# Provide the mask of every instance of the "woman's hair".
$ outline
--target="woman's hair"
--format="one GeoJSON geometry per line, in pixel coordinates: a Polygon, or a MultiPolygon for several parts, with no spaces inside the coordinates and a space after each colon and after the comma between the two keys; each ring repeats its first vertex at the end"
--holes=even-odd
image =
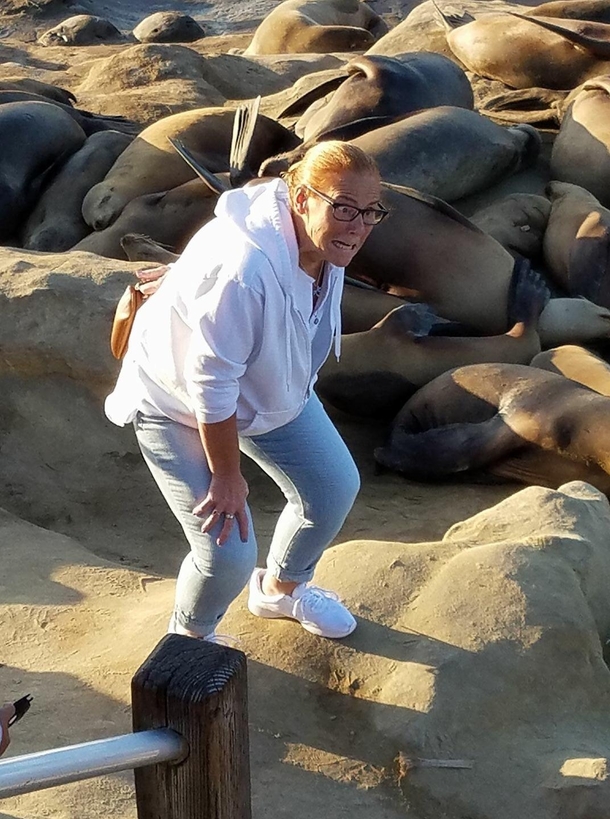
{"type": "Polygon", "coordinates": [[[380,174],[377,164],[373,158],[356,146],[350,143],[335,140],[318,143],[308,149],[302,159],[292,164],[281,176],[287,184],[292,204],[299,186],[308,184],[314,187],[323,187],[328,176],[347,171],[362,174],[370,174],[378,178],[380,174]]]}

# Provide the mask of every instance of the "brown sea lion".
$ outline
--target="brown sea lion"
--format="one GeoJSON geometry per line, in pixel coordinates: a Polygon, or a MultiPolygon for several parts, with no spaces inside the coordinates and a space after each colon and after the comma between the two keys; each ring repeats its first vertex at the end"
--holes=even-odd
{"type": "Polygon", "coordinates": [[[546,187],[551,201],[551,211],[543,242],[545,264],[553,279],[566,293],[583,296],[600,305],[610,308],[610,210],[604,208],[592,194],[578,186],[562,182],[552,182],[546,187]]]}
{"type": "Polygon", "coordinates": [[[345,66],[348,76],[326,105],[320,106],[312,113],[306,112],[295,128],[305,141],[313,140],[325,132],[365,117],[394,118],[424,109],[448,105],[472,109],[474,105],[473,93],[466,75],[455,62],[439,54],[421,52],[401,55],[397,58],[376,55],[356,57],[345,66]]]}
{"type": "MultiPolygon", "coordinates": [[[[518,15],[518,13],[486,15],[464,25],[447,31],[447,41],[455,56],[471,71],[481,76],[499,80],[512,88],[523,89],[538,87],[554,89],[571,89],[589,78],[610,72],[610,25],[606,24],[518,15]]],[[[447,18],[450,27],[456,18],[447,18]]]]}
{"type": "Polygon", "coordinates": [[[509,195],[474,213],[470,218],[475,225],[494,238],[513,255],[523,256],[532,259],[541,255],[542,243],[551,210],[551,204],[545,197],[523,193],[509,195]]]}
{"type": "Polygon", "coordinates": [[[476,469],[493,469],[493,474],[552,487],[564,481],[566,475],[587,481],[606,493],[610,492],[610,428],[607,421],[610,411],[610,399],[557,374],[515,364],[482,364],[459,368],[441,376],[422,388],[409,400],[396,418],[388,445],[375,451],[375,458],[382,466],[399,471],[411,478],[428,480],[476,469]]]}
{"type": "Polygon", "coordinates": [[[531,359],[530,366],[556,373],[589,388],[602,395],[610,397],[610,365],[605,361],[590,351],[578,345],[562,345],[562,346],[541,352],[531,359]]]}
{"type": "Polygon", "coordinates": [[[139,42],[146,43],[154,42],[163,43],[169,43],[192,42],[205,37],[205,30],[189,15],[174,11],[161,11],[150,15],[142,20],[133,30],[133,35],[139,42]]]}
{"type": "Polygon", "coordinates": [[[38,41],[42,46],[80,46],[95,45],[101,43],[112,43],[125,42],[125,37],[120,30],[109,21],[97,16],[86,14],[81,14],[70,17],[41,35],[38,41]]]}
{"type": "Polygon", "coordinates": [[[567,98],[565,105],[566,109],[561,123],[561,127],[553,146],[550,165],[552,178],[581,186],[594,195],[603,205],[610,206],[610,74],[586,81],[567,98]]]}
{"type": "Polygon", "coordinates": [[[514,300],[514,310],[520,321],[505,335],[482,337],[465,337],[443,336],[444,326],[427,306],[408,304],[398,307],[368,331],[342,336],[341,360],[330,357],[321,370],[316,389],[322,397],[334,406],[353,415],[379,418],[392,417],[416,390],[442,373],[462,364],[489,361],[501,361],[526,364],[541,348],[536,328],[538,316],[546,301],[546,287],[538,275],[530,271],[520,280],[514,300]]]}
{"type": "Polygon", "coordinates": [[[116,220],[108,227],[100,231],[94,231],[79,242],[72,249],[92,252],[103,256],[126,260],[127,256],[121,242],[124,236],[129,233],[143,233],[161,245],[167,245],[170,250],[180,253],[198,228],[212,218],[217,198],[199,179],[195,179],[164,192],[157,192],[137,197],[127,203],[116,220]]]}
{"type": "Polygon", "coordinates": [[[368,6],[359,0],[285,0],[267,15],[257,29],[252,40],[245,53],[251,55],[309,52],[320,53],[365,50],[373,44],[377,38],[384,35],[388,29],[384,21],[368,6]]]}
{"type": "Polygon", "coordinates": [[[90,227],[83,221],[81,212],[83,199],[91,187],[103,179],[120,154],[132,142],[132,137],[116,131],[101,131],[90,136],[81,148],[70,157],[42,193],[21,232],[21,244],[27,249],[50,252],[66,251],[91,232],[90,227]]]}
{"type": "MultiPolygon", "coordinates": [[[[365,118],[323,133],[322,139],[338,139],[351,142],[374,158],[384,179],[388,182],[411,187],[449,202],[462,198],[487,187],[495,181],[535,162],[542,142],[537,130],[528,125],[519,125],[509,128],[499,126],[474,111],[454,106],[441,106],[419,112],[382,126],[369,131],[369,120],[365,118]]],[[[277,175],[300,158],[308,147],[307,143],[282,156],[273,157],[261,166],[259,174],[277,175]]]]}
{"type": "MultiPolygon", "coordinates": [[[[176,152],[169,141],[169,137],[179,138],[194,155],[212,172],[227,172],[234,117],[233,110],[218,108],[204,108],[172,115],[147,127],[121,155],[104,180],[92,188],[83,203],[83,219],[95,229],[101,230],[111,224],[129,201],[145,194],[168,191],[193,178],[195,174],[176,152]]],[[[257,119],[250,151],[252,167],[258,167],[265,158],[279,151],[294,147],[298,139],[277,122],[262,115],[257,119]]]]}
{"type": "Polygon", "coordinates": [[[580,20],[593,22],[610,23],[610,0],[550,0],[550,2],[543,3],[524,13],[527,16],[557,17],[558,18],[580,20]]]}
{"type": "Polygon", "coordinates": [[[24,217],[37,200],[40,192],[51,175],[85,142],[86,136],[82,129],[69,114],[50,102],[13,102],[0,106],[0,241],[8,239],[15,234],[24,217]]]}

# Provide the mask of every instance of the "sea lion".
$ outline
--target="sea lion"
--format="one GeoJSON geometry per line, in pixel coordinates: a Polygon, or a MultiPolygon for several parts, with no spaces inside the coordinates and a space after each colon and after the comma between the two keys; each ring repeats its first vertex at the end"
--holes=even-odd
{"type": "MultiPolygon", "coordinates": [[[[385,181],[411,187],[449,202],[462,198],[487,187],[495,181],[535,162],[540,149],[541,140],[535,128],[524,124],[505,129],[474,111],[454,106],[441,106],[416,113],[383,126],[368,130],[369,119],[360,120],[324,133],[322,139],[338,139],[351,142],[374,158],[385,181]]],[[[302,156],[311,143],[306,143],[286,154],[274,157],[263,163],[259,171],[259,175],[277,175],[302,156]]]]}
{"type": "Polygon", "coordinates": [[[551,204],[545,197],[532,194],[516,193],[505,197],[474,213],[470,218],[473,223],[495,239],[513,255],[534,259],[541,255],[543,238],[551,210],[551,204]]]}
{"type": "Polygon", "coordinates": [[[120,154],[132,142],[132,137],[116,131],[101,131],[90,136],[81,148],[72,155],[45,189],[27,220],[21,234],[21,242],[24,248],[41,251],[56,252],[67,250],[90,233],[90,227],[83,221],[81,212],[83,199],[92,186],[103,179],[120,154]]]}
{"type": "Polygon", "coordinates": [[[125,42],[126,38],[117,27],[107,20],[97,16],[85,14],[69,17],[58,25],[43,33],[38,40],[39,44],[45,46],[80,46],[95,45],[99,43],[112,43],[125,42]]]}
{"type": "Polygon", "coordinates": [[[562,345],[562,346],[541,352],[531,360],[530,366],[558,374],[589,388],[602,395],[610,397],[610,365],[605,361],[590,351],[578,345],[562,345]]]}
{"type": "Polygon", "coordinates": [[[142,20],[133,30],[133,35],[138,42],[147,43],[153,42],[168,43],[192,42],[205,37],[205,30],[189,15],[173,11],[162,11],[150,15],[142,20]]]}
{"type": "MultiPolygon", "coordinates": [[[[180,139],[193,154],[212,172],[227,172],[234,117],[234,111],[220,108],[204,108],[171,115],[147,127],[121,155],[102,182],[92,188],[83,203],[83,219],[96,230],[102,230],[115,220],[129,201],[145,194],[168,191],[193,178],[196,173],[179,157],[168,138],[180,139]]],[[[250,162],[257,168],[265,158],[279,151],[294,147],[298,140],[280,124],[260,114],[256,123],[250,150],[250,162]]]]}
{"type": "Polygon", "coordinates": [[[0,208],[0,242],[13,236],[25,215],[36,201],[46,181],[85,141],[86,136],[82,129],[69,114],[50,102],[15,102],[0,105],[0,208]]]}
{"type": "Polygon", "coordinates": [[[379,117],[396,118],[424,109],[447,105],[472,109],[474,105],[472,89],[464,72],[455,62],[439,54],[421,52],[401,55],[397,58],[376,55],[356,57],[345,66],[348,76],[328,102],[310,113],[310,108],[297,123],[296,130],[306,142],[316,139],[320,134],[351,122],[368,117],[379,117]]]}
{"type": "Polygon", "coordinates": [[[545,264],[554,281],[568,294],[584,296],[597,304],[610,308],[610,210],[604,208],[592,194],[578,186],[562,182],[552,182],[546,187],[551,201],[551,211],[543,242],[545,264]]]}
{"type": "Polygon", "coordinates": [[[406,304],[393,310],[370,330],[342,337],[342,352],[340,360],[330,357],[321,369],[316,389],[322,397],[334,406],[353,415],[378,418],[391,418],[416,390],[442,373],[462,364],[489,361],[528,363],[541,348],[536,328],[538,317],[546,301],[547,289],[538,275],[529,270],[520,280],[513,304],[518,321],[507,334],[488,337],[464,337],[444,336],[444,326],[426,305],[406,304]]]}
{"type": "Polygon", "coordinates": [[[554,179],[579,185],[594,195],[603,205],[610,206],[610,74],[586,81],[568,97],[565,104],[566,108],[561,124],[560,130],[554,142],[550,163],[551,175],[554,179]]]}
{"type": "Polygon", "coordinates": [[[74,119],[88,136],[99,131],[108,130],[119,130],[129,134],[135,135],[142,127],[121,116],[99,115],[72,106],[33,92],[22,90],[0,89],[0,105],[13,102],[43,102],[60,107],[74,119]]]}
{"type": "Polygon", "coordinates": [[[166,245],[173,251],[180,253],[198,228],[212,218],[218,197],[197,178],[164,192],[158,192],[140,196],[128,202],[116,220],[108,227],[103,230],[91,233],[75,245],[72,249],[92,252],[102,256],[123,259],[128,258],[120,242],[127,233],[144,233],[159,244],[166,245]]]}
{"type": "Polygon", "coordinates": [[[365,50],[388,31],[387,24],[368,6],[359,0],[285,0],[270,12],[258,27],[249,46],[245,51],[245,55],[256,55],[290,53],[312,53],[345,52],[355,50],[365,50]]]}
{"type": "Polygon", "coordinates": [[[606,23],[610,23],[610,0],[550,0],[523,13],[527,16],[535,16],[552,17],[606,23]]]}
{"type": "Polygon", "coordinates": [[[388,445],[375,451],[375,458],[382,466],[399,471],[413,479],[434,479],[474,469],[493,470],[493,474],[552,487],[563,481],[566,474],[577,475],[607,493],[610,489],[610,433],[607,421],[610,411],[610,399],[557,374],[517,364],[482,364],[458,368],[440,376],[419,390],[405,405],[396,418],[388,445]]]}
{"type": "Polygon", "coordinates": [[[481,76],[499,80],[512,88],[523,89],[538,87],[553,89],[572,89],[587,79],[610,72],[610,25],[583,21],[561,20],[560,25],[557,19],[509,14],[487,15],[455,28],[455,18],[445,17],[448,22],[447,42],[455,55],[468,69],[481,76]]]}
{"type": "Polygon", "coordinates": [[[51,84],[29,78],[15,77],[6,77],[0,81],[0,90],[6,91],[10,90],[19,91],[23,91],[38,94],[49,99],[69,105],[76,101],[76,97],[69,91],[51,84]]]}

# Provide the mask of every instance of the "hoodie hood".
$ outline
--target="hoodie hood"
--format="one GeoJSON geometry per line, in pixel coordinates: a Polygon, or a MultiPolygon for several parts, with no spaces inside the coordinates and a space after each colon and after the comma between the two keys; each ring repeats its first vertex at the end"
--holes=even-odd
{"type": "MultiPolygon", "coordinates": [[[[299,250],[295,228],[293,223],[288,189],[284,181],[279,178],[225,192],[219,199],[214,214],[221,220],[227,219],[256,247],[267,257],[286,295],[286,321],[290,321],[290,314],[293,304],[294,275],[299,265],[299,250]]],[[[340,307],[342,289],[343,269],[326,262],[327,274],[334,279],[331,296],[331,306],[334,322],[334,351],[338,361],[340,354],[341,318],[340,307]]]]}

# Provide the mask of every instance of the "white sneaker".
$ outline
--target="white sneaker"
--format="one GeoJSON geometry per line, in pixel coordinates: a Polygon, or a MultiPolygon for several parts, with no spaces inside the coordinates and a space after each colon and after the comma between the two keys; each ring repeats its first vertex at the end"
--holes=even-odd
{"type": "Polygon", "coordinates": [[[290,595],[284,594],[269,596],[263,593],[261,583],[266,570],[258,568],[252,574],[249,585],[248,609],[254,615],[266,618],[289,618],[299,621],[303,628],[312,634],[335,639],[344,637],[353,632],[358,623],[334,592],[304,583],[297,586],[290,595]]]}

